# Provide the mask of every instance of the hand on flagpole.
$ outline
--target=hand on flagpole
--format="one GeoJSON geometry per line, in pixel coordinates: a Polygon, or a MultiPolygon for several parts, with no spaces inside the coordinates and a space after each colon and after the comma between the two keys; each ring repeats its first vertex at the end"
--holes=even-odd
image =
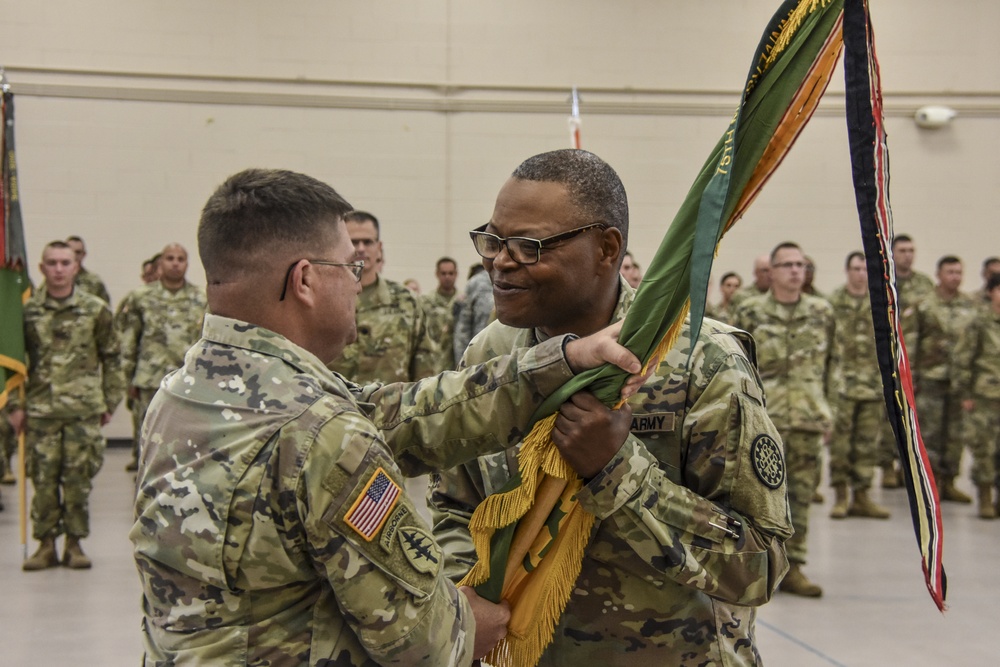
{"type": "Polygon", "coordinates": [[[476,622],[475,639],[473,658],[478,659],[483,657],[507,635],[507,628],[510,618],[510,605],[502,599],[499,604],[495,604],[481,597],[471,588],[467,586],[461,586],[457,589],[466,596],[476,622]]]}

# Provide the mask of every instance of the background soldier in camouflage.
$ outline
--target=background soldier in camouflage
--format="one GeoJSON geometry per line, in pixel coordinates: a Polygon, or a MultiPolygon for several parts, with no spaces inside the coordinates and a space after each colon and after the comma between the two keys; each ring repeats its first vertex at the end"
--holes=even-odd
{"type": "Polygon", "coordinates": [[[835,412],[837,419],[830,441],[830,480],[836,495],[830,517],[839,519],[852,516],[886,519],[890,516],[889,511],[873,502],[868,495],[877,461],[880,434],[885,415],[885,407],[875,346],[873,322],[868,289],[866,262],[863,252],[853,252],[848,255],[845,270],[848,282],[832,293],[830,299],[836,323],[835,352],[841,373],[835,397],[835,412]],[[853,490],[853,500],[848,494],[853,490]]]}
{"type": "Polygon", "coordinates": [[[16,484],[16,478],[14,474],[15,458],[17,450],[17,437],[9,421],[9,415],[13,407],[9,402],[0,412],[0,458],[0,484],[11,485],[16,484]]]}
{"type": "Polygon", "coordinates": [[[972,321],[977,305],[973,299],[959,291],[963,274],[961,260],[954,256],[944,256],[938,261],[937,270],[938,285],[930,294],[905,311],[903,322],[905,340],[911,366],[921,433],[937,483],[941,500],[971,504],[972,498],[955,487],[955,479],[959,472],[963,446],[961,434],[961,400],[952,390],[952,353],[960,334],[972,321]]]}
{"type": "Polygon", "coordinates": [[[435,274],[439,284],[434,291],[421,297],[419,301],[425,316],[427,333],[434,341],[439,351],[439,360],[434,369],[435,373],[455,368],[456,362],[453,351],[454,317],[453,313],[457,292],[455,285],[457,277],[457,263],[449,257],[442,257],[437,261],[435,274]]]}
{"type": "Polygon", "coordinates": [[[356,383],[414,381],[434,374],[440,354],[432,338],[427,334],[425,318],[415,296],[403,285],[379,276],[378,262],[382,255],[382,245],[378,220],[368,212],[354,211],[344,216],[348,231],[357,253],[357,259],[366,263],[361,281],[362,291],[357,303],[357,341],[345,348],[342,357],[332,362],[330,368],[356,383]]]}
{"type": "Polygon", "coordinates": [[[754,259],[752,272],[754,278],[753,282],[734,293],[731,300],[733,309],[748,298],[759,296],[766,294],[770,288],[771,284],[770,265],[770,254],[763,254],[754,259]]]}
{"type": "Polygon", "coordinates": [[[135,471],[139,454],[138,446],[141,424],[149,404],[165,375],[181,366],[187,349],[200,337],[202,323],[206,308],[206,296],[201,288],[186,281],[188,262],[187,251],[178,244],[170,244],[163,249],[159,263],[160,279],[129,294],[118,318],[121,332],[123,371],[127,384],[133,419],[134,436],[133,459],[126,466],[126,470],[135,471]]]}
{"type": "Polygon", "coordinates": [[[464,296],[455,318],[455,326],[453,348],[456,361],[460,360],[471,340],[491,322],[495,319],[494,300],[492,284],[488,272],[482,270],[471,275],[467,283],[464,296]]]}
{"type": "Polygon", "coordinates": [[[110,306],[111,302],[109,292],[100,277],[84,268],[83,261],[87,254],[85,244],[82,238],[78,236],[71,236],[67,238],[66,242],[74,251],[79,267],[75,283],[79,287],[89,293],[99,297],[110,306]]]}
{"type": "Polygon", "coordinates": [[[991,302],[989,283],[990,278],[994,275],[1000,275],[1000,257],[993,256],[985,259],[982,264],[981,275],[983,282],[983,286],[976,293],[981,301],[988,306],[991,302]]]}
{"type": "Polygon", "coordinates": [[[953,393],[959,398],[964,414],[963,434],[973,453],[973,480],[977,487],[980,519],[994,519],[1000,509],[1000,497],[993,505],[993,488],[1000,485],[1000,463],[996,460],[1000,453],[1000,274],[994,274],[987,280],[986,289],[991,302],[978,312],[970,325],[963,330],[955,350],[952,378],[953,393]]]}
{"type": "MultiPolygon", "coordinates": [[[[707,319],[687,371],[691,343],[686,326],[678,343],[624,409],[612,412],[589,393],[579,393],[561,409],[552,440],[587,483],[577,499],[598,518],[572,595],[541,660],[541,665],[758,665],[754,634],[755,608],[768,600],[787,565],[781,544],[790,534],[780,441],[764,409],[762,387],[744,346],[753,348],[749,336],[707,319]]],[[[567,150],[538,155],[524,162],[500,190],[490,223],[477,246],[494,285],[498,319],[477,336],[465,354],[463,364],[477,363],[567,332],[586,334],[624,317],[635,292],[618,273],[629,230],[626,191],[612,168],[590,152],[567,150]],[[558,234],[561,239],[533,244],[508,237],[546,238],[558,234]]],[[[439,475],[431,493],[436,534],[444,547],[448,574],[455,581],[467,572],[476,558],[467,527],[471,512],[488,495],[499,491],[516,469],[515,453],[508,451],[480,459],[439,475]]]]}
{"type": "Polygon", "coordinates": [[[143,425],[143,451],[132,539],[143,590],[145,664],[369,666],[375,664],[468,665],[503,637],[509,612],[447,582],[441,571],[442,551],[404,493],[400,466],[411,474],[507,446],[543,398],[579,369],[594,367],[608,358],[637,371],[639,361],[613,341],[614,332],[577,342],[563,336],[550,344],[464,373],[408,384],[356,386],[325,367],[356,336],[354,309],[361,269],[341,217],[351,208],[332,188],[302,174],[251,169],[229,178],[206,203],[199,229],[199,249],[207,277],[210,307],[202,336],[179,370],[166,377],[143,425]]]}
{"type": "Polygon", "coordinates": [[[27,303],[24,313],[28,377],[25,408],[13,411],[11,421],[17,431],[25,430],[28,451],[27,472],[34,486],[31,514],[34,538],[41,543],[38,549],[23,565],[23,570],[38,570],[58,565],[55,540],[60,534],[67,534],[63,563],[72,568],[89,568],[92,564],[80,547],[80,540],[89,534],[88,499],[94,477],[102,464],[105,441],[99,429],[109,421],[123,394],[118,341],[108,303],[73,286],[78,265],[71,247],[59,240],[45,246],[40,267],[47,287],[36,292],[27,303]]]}
{"type": "Polygon", "coordinates": [[[819,480],[821,447],[824,435],[830,432],[833,417],[829,400],[837,379],[834,357],[834,320],[832,307],[823,299],[802,293],[806,260],[801,250],[795,243],[783,243],[776,247],[771,256],[771,287],[768,294],[747,299],[737,307],[735,325],[752,333],[757,343],[759,369],[767,395],[767,412],[781,433],[788,470],[788,495],[795,535],[785,543],[791,570],[779,587],[784,591],[808,597],[821,597],[822,589],[807,578],[801,568],[806,562],[810,502],[819,480]]]}

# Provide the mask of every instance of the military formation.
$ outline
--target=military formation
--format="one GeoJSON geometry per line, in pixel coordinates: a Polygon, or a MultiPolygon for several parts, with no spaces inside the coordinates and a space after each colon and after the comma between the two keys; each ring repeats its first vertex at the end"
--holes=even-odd
{"type": "MultiPolygon", "coordinates": [[[[499,189],[491,218],[469,235],[481,259],[459,291],[456,260],[439,258],[431,291],[387,279],[380,220],[351,206],[328,184],[295,172],[252,169],[231,176],[207,201],[199,221],[198,247],[207,289],[187,281],[188,251],[173,243],[142,264],[141,285],[112,308],[108,290],[97,275],[83,268],[87,247],[79,236],[46,245],[39,268],[44,279],[24,309],[29,375],[25,400],[6,406],[0,425],[1,482],[12,484],[15,435],[25,436],[35,552],[22,564],[25,571],[93,566],[81,543],[90,533],[88,498],[106,447],[101,430],[123,398],[133,415],[134,452],[126,468],[136,473],[135,522],[130,533],[143,591],[142,630],[146,664],[474,664],[505,635],[511,609],[458,584],[478,560],[468,522],[478,506],[511,482],[529,419],[542,400],[575,374],[610,361],[635,374],[639,362],[615,342],[616,327],[632,306],[643,273],[628,248],[629,220],[626,189],[611,166],[587,151],[563,150],[532,156],[499,189]]],[[[863,253],[847,255],[844,284],[826,297],[812,286],[816,265],[795,242],[754,258],[751,284],[727,271],[696,340],[686,322],[674,348],[646,376],[631,375],[616,411],[583,390],[559,407],[552,442],[584,482],[576,501],[597,519],[585,547],[581,570],[539,664],[759,665],[755,613],[777,592],[815,598],[824,592],[807,574],[809,526],[826,457],[833,496],[829,519],[890,519],[872,489],[900,487],[901,472],[883,402],[863,253]]],[[[936,281],[914,270],[913,239],[898,234],[893,242],[897,287],[923,437],[943,501],[973,503],[959,487],[964,447],[969,446],[979,518],[1000,516],[1000,258],[984,261],[982,290],[962,295],[962,261],[950,255],[938,260],[936,281]]]]}

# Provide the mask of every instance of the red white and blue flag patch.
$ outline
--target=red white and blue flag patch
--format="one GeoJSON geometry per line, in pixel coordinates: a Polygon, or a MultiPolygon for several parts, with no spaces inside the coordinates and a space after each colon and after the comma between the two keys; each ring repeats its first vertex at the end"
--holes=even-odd
{"type": "Polygon", "coordinates": [[[345,523],[351,527],[367,541],[371,541],[378,532],[398,500],[402,490],[385,472],[380,466],[374,473],[365,486],[361,494],[347,513],[345,517],[345,523]]]}

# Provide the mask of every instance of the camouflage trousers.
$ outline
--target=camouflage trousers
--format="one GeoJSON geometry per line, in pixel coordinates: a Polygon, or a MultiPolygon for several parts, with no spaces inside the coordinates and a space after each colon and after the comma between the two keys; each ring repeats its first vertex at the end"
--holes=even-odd
{"type": "Polygon", "coordinates": [[[787,470],[787,491],[791,518],[794,534],[785,543],[788,561],[802,565],[806,562],[809,515],[812,498],[819,482],[822,433],[790,429],[778,428],[783,440],[785,459],[787,470]]]}
{"type": "Polygon", "coordinates": [[[139,446],[142,424],[151,401],[157,390],[156,388],[138,388],[138,396],[131,403],[130,407],[133,426],[133,457],[136,461],[140,460],[139,446]]]}
{"type": "Polygon", "coordinates": [[[837,417],[830,442],[830,481],[832,486],[847,485],[854,489],[863,490],[871,487],[874,470],[878,458],[881,433],[885,419],[885,406],[879,401],[857,401],[842,397],[838,400],[835,413],[837,417]]]}
{"type": "Polygon", "coordinates": [[[81,538],[89,535],[89,518],[88,501],[93,478],[101,467],[106,442],[101,433],[99,416],[85,418],[53,419],[31,417],[27,420],[26,439],[28,452],[27,475],[31,478],[34,490],[31,506],[33,537],[38,540],[63,534],[81,538]]]}
{"type": "Polygon", "coordinates": [[[939,482],[950,480],[958,475],[963,448],[961,428],[962,412],[960,399],[950,391],[949,381],[925,381],[920,384],[916,399],[916,405],[920,431],[934,475],[939,482]]]}
{"type": "Polygon", "coordinates": [[[963,432],[964,440],[970,447],[973,457],[972,478],[977,486],[999,484],[1000,460],[1000,399],[989,399],[977,397],[973,411],[963,413],[963,432]]]}
{"type": "Polygon", "coordinates": [[[17,453],[17,438],[11,425],[8,420],[8,415],[9,409],[6,408],[0,412],[0,476],[4,472],[11,463],[11,459],[15,457],[17,453]]]}

